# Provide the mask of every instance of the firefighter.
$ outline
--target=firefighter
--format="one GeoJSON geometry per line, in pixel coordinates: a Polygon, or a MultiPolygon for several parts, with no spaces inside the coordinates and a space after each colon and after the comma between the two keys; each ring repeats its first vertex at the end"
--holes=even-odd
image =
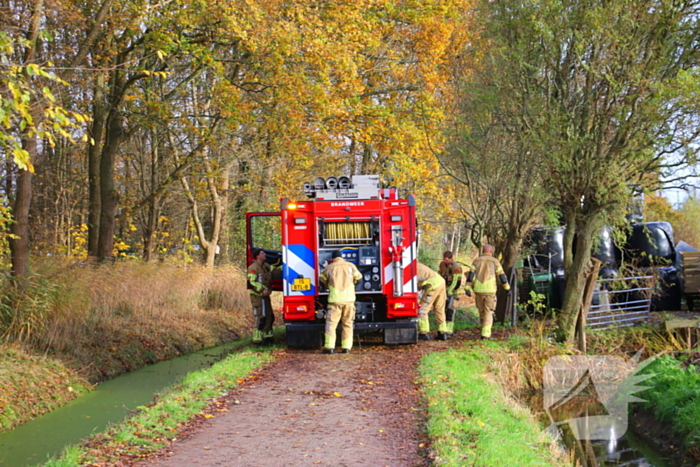
{"type": "Polygon", "coordinates": [[[253,248],[252,253],[254,261],[248,268],[247,273],[247,279],[250,286],[250,297],[255,321],[252,339],[253,344],[257,346],[273,343],[273,333],[272,328],[275,318],[270,299],[272,279],[272,271],[278,267],[271,267],[266,261],[266,254],[264,250],[257,248],[253,248]]]}
{"type": "Polygon", "coordinates": [[[485,244],[482,249],[482,255],[475,259],[470,269],[467,279],[466,293],[470,295],[473,289],[475,296],[475,302],[480,314],[481,328],[481,339],[491,339],[491,331],[496,304],[497,278],[504,290],[509,291],[510,287],[504,271],[499,261],[493,255],[493,245],[485,244]]]}
{"type": "Polygon", "coordinates": [[[436,322],[438,327],[437,340],[447,340],[447,329],[445,321],[445,313],[446,291],[445,280],[437,273],[425,265],[418,263],[417,274],[418,288],[422,293],[419,305],[419,321],[418,319],[419,340],[430,340],[430,326],[428,316],[429,311],[433,309],[436,322]]]}
{"type": "Polygon", "coordinates": [[[329,288],[328,307],[329,312],[326,320],[324,348],[321,353],[333,355],[336,342],[336,331],[339,321],[342,327],[341,338],[342,353],[349,353],[353,344],[353,327],[355,315],[355,286],[363,276],[354,264],[343,259],[340,251],[333,251],[331,258],[331,263],[320,273],[319,280],[329,288]]]}
{"type": "Polygon", "coordinates": [[[457,295],[461,284],[462,274],[462,270],[460,266],[453,258],[453,254],[450,250],[443,253],[443,260],[439,265],[439,272],[446,283],[446,295],[447,295],[445,307],[446,331],[447,337],[451,337],[454,333],[454,320],[455,314],[454,303],[457,299],[457,295]]]}

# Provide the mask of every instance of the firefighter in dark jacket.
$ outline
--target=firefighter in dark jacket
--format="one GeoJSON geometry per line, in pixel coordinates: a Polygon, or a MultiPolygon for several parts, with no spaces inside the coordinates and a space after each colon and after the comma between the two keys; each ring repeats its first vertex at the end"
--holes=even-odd
{"type": "Polygon", "coordinates": [[[453,254],[450,250],[443,253],[443,260],[439,265],[439,272],[445,281],[446,285],[446,295],[447,295],[445,308],[446,330],[447,337],[453,336],[454,332],[455,303],[461,283],[462,275],[462,270],[459,264],[453,258],[453,254]]]}
{"type": "Polygon", "coordinates": [[[270,299],[273,270],[280,266],[271,266],[265,262],[266,258],[266,253],[263,249],[254,248],[252,252],[254,262],[248,267],[247,274],[247,279],[250,286],[250,297],[255,321],[252,338],[253,345],[273,344],[273,333],[272,329],[275,318],[270,299]]]}
{"type": "Polygon", "coordinates": [[[499,261],[493,255],[493,245],[485,244],[482,249],[482,255],[475,259],[470,269],[467,279],[466,293],[470,294],[473,289],[476,305],[479,311],[481,322],[481,339],[490,339],[496,303],[497,281],[500,283],[504,290],[509,291],[511,289],[504,271],[499,261]]]}

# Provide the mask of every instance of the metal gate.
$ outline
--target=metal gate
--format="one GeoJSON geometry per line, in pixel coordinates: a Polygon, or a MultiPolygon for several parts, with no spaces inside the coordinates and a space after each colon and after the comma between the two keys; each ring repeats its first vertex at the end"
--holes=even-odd
{"type": "Polygon", "coordinates": [[[598,302],[590,306],[586,322],[589,328],[601,328],[631,326],[649,321],[651,301],[654,276],[637,276],[635,277],[627,277],[604,279],[598,279],[595,286],[594,299],[598,296],[598,302]]]}

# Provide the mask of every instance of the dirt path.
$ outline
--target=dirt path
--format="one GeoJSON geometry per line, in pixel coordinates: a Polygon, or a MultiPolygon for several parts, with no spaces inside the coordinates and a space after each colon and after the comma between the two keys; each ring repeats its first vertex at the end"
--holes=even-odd
{"type": "Polygon", "coordinates": [[[444,349],[455,342],[424,342],[415,346],[366,345],[347,354],[322,355],[317,351],[279,350],[274,363],[253,375],[213,406],[210,418],[202,417],[187,428],[186,434],[158,454],[135,465],[139,467],[252,466],[262,467],[295,466],[368,466],[415,467],[427,465],[428,442],[422,433],[424,412],[421,405],[416,366],[423,353],[444,349]]]}

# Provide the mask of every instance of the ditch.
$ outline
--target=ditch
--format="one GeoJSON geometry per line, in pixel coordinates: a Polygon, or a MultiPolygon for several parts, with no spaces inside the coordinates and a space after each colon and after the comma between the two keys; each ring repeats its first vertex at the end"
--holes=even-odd
{"type": "Polygon", "coordinates": [[[153,364],[97,385],[95,390],[54,411],[32,420],[10,431],[0,434],[0,467],[28,467],[38,465],[61,452],[66,445],[77,443],[88,436],[101,432],[110,424],[121,420],[137,407],[145,405],[153,400],[154,395],[177,383],[187,374],[207,367],[220,360],[243,344],[239,341],[235,341],[223,345],[153,364]]]}

